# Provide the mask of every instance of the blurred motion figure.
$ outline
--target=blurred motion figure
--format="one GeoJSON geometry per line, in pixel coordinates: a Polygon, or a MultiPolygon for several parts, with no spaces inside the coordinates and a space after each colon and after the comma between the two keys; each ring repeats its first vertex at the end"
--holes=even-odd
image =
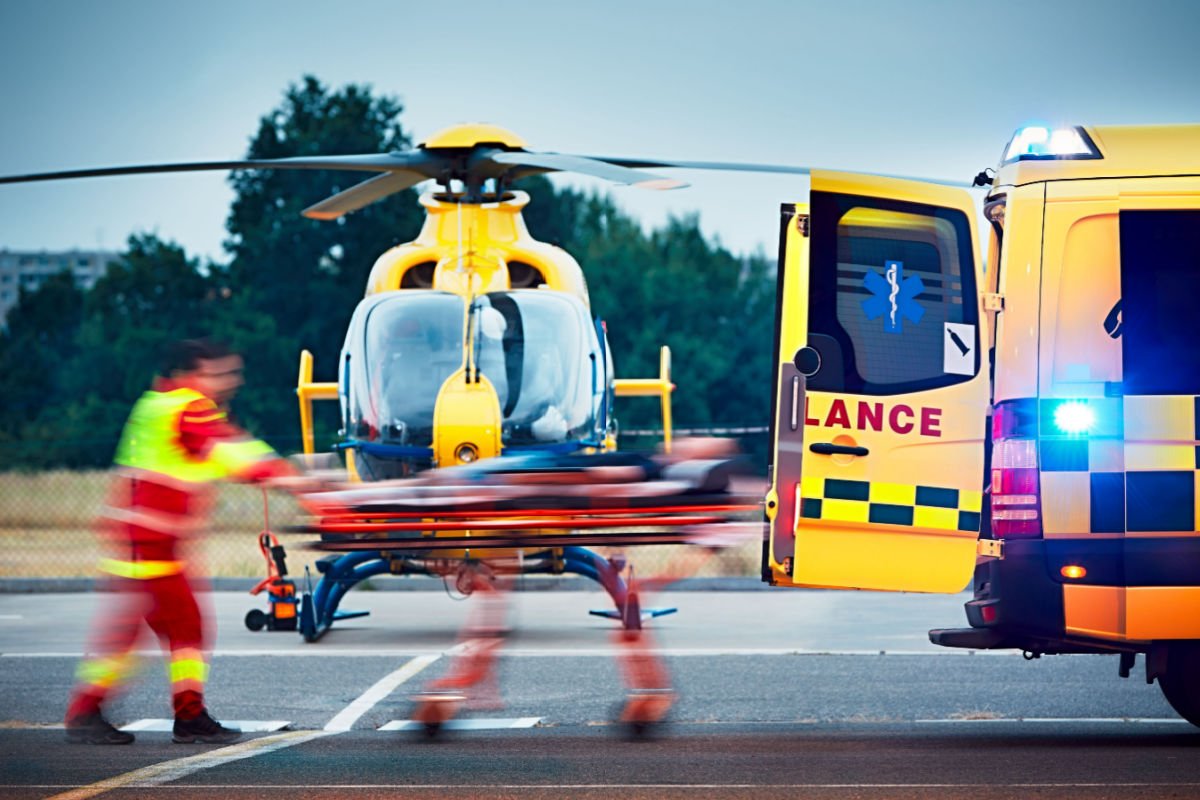
{"type": "Polygon", "coordinates": [[[77,682],[65,719],[68,741],[101,744],[129,744],[134,735],[118,730],[101,715],[104,703],[132,675],[134,651],[145,622],[168,650],[174,712],[173,741],[223,743],[238,739],[240,731],[222,726],[208,714],[203,696],[208,667],[204,651],[207,641],[204,620],[178,546],[185,537],[204,528],[213,499],[214,483],[219,480],[270,481],[281,486],[305,480],[267,445],[230,423],[225,408],[242,383],[243,359],[222,344],[205,339],[177,341],[167,348],[159,377],[135,404],[117,445],[115,478],[98,524],[112,555],[101,560],[100,569],[108,578],[113,599],[98,610],[88,654],[77,669],[77,682]]]}

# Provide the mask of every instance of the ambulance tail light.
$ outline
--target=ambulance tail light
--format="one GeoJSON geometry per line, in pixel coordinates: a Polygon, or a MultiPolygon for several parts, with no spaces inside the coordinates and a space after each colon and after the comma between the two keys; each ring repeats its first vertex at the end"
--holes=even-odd
{"type": "Polygon", "coordinates": [[[1037,439],[1037,406],[1035,400],[1003,402],[997,405],[993,415],[993,449],[991,478],[992,533],[997,538],[1035,538],[1043,535],[1040,511],[1040,486],[1037,439]]]}

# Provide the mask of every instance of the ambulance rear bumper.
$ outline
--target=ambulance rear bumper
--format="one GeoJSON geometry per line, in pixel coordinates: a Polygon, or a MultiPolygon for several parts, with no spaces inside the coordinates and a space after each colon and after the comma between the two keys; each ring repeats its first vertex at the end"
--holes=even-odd
{"type": "Polygon", "coordinates": [[[954,629],[936,629],[928,632],[931,643],[941,646],[981,650],[992,649],[1001,649],[1015,647],[1002,632],[991,628],[958,628],[954,629]]]}
{"type": "Polygon", "coordinates": [[[1052,649],[1065,638],[1062,587],[1047,570],[1047,548],[1044,540],[1005,540],[1003,559],[988,559],[977,565],[974,577],[974,596],[964,606],[969,627],[933,630],[929,632],[930,641],[941,646],[974,649],[1007,649],[1012,648],[1044,651],[1052,649]]]}

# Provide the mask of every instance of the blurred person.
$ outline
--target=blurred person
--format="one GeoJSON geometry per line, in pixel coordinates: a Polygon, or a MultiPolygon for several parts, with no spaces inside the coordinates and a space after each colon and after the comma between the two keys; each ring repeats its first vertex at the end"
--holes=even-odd
{"type": "Polygon", "coordinates": [[[98,525],[113,554],[99,564],[113,593],[95,620],[88,654],[79,666],[65,721],[68,741],[98,744],[129,744],[135,737],[114,727],[103,717],[103,705],[133,674],[135,648],[145,622],[169,652],[169,672],[173,695],[175,743],[226,743],[238,739],[242,732],[221,725],[208,714],[204,701],[208,631],[179,547],[185,538],[204,528],[217,480],[265,481],[284,488],[305,488],[306,479],[265,444],[229,422],[225,408],[242,383],[243,359],[220,343],[203,339],[177,341],[167,348],[159,376],[134,405],[117,448],[114,479],[98,525]]]}

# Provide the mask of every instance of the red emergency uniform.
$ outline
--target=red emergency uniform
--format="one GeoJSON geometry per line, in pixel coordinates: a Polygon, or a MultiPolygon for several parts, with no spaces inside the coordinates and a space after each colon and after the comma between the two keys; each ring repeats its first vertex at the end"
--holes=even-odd
{"type": "Polygon", "coordinates": [[[100,570],[112,577],[115,609],[102,611],[88,653],[77,672],[78,681],[67,712],[68,721],[99,712],[101,704],[133,673],[133,651],[145,621],[170,653],[169,669],[176,718],[190,721],[204,710],[203,692],[208,670],[204,621],[177,548],[183,538],[205,526],[218,479],[253,481],[295,473],[291,466],[268,446],[235,426],[212,400],[195,390],[161,378],[137,401],[125,426],[116,455],[116,474],[100,527],[114,556],[102,559],[100,570]]]}

